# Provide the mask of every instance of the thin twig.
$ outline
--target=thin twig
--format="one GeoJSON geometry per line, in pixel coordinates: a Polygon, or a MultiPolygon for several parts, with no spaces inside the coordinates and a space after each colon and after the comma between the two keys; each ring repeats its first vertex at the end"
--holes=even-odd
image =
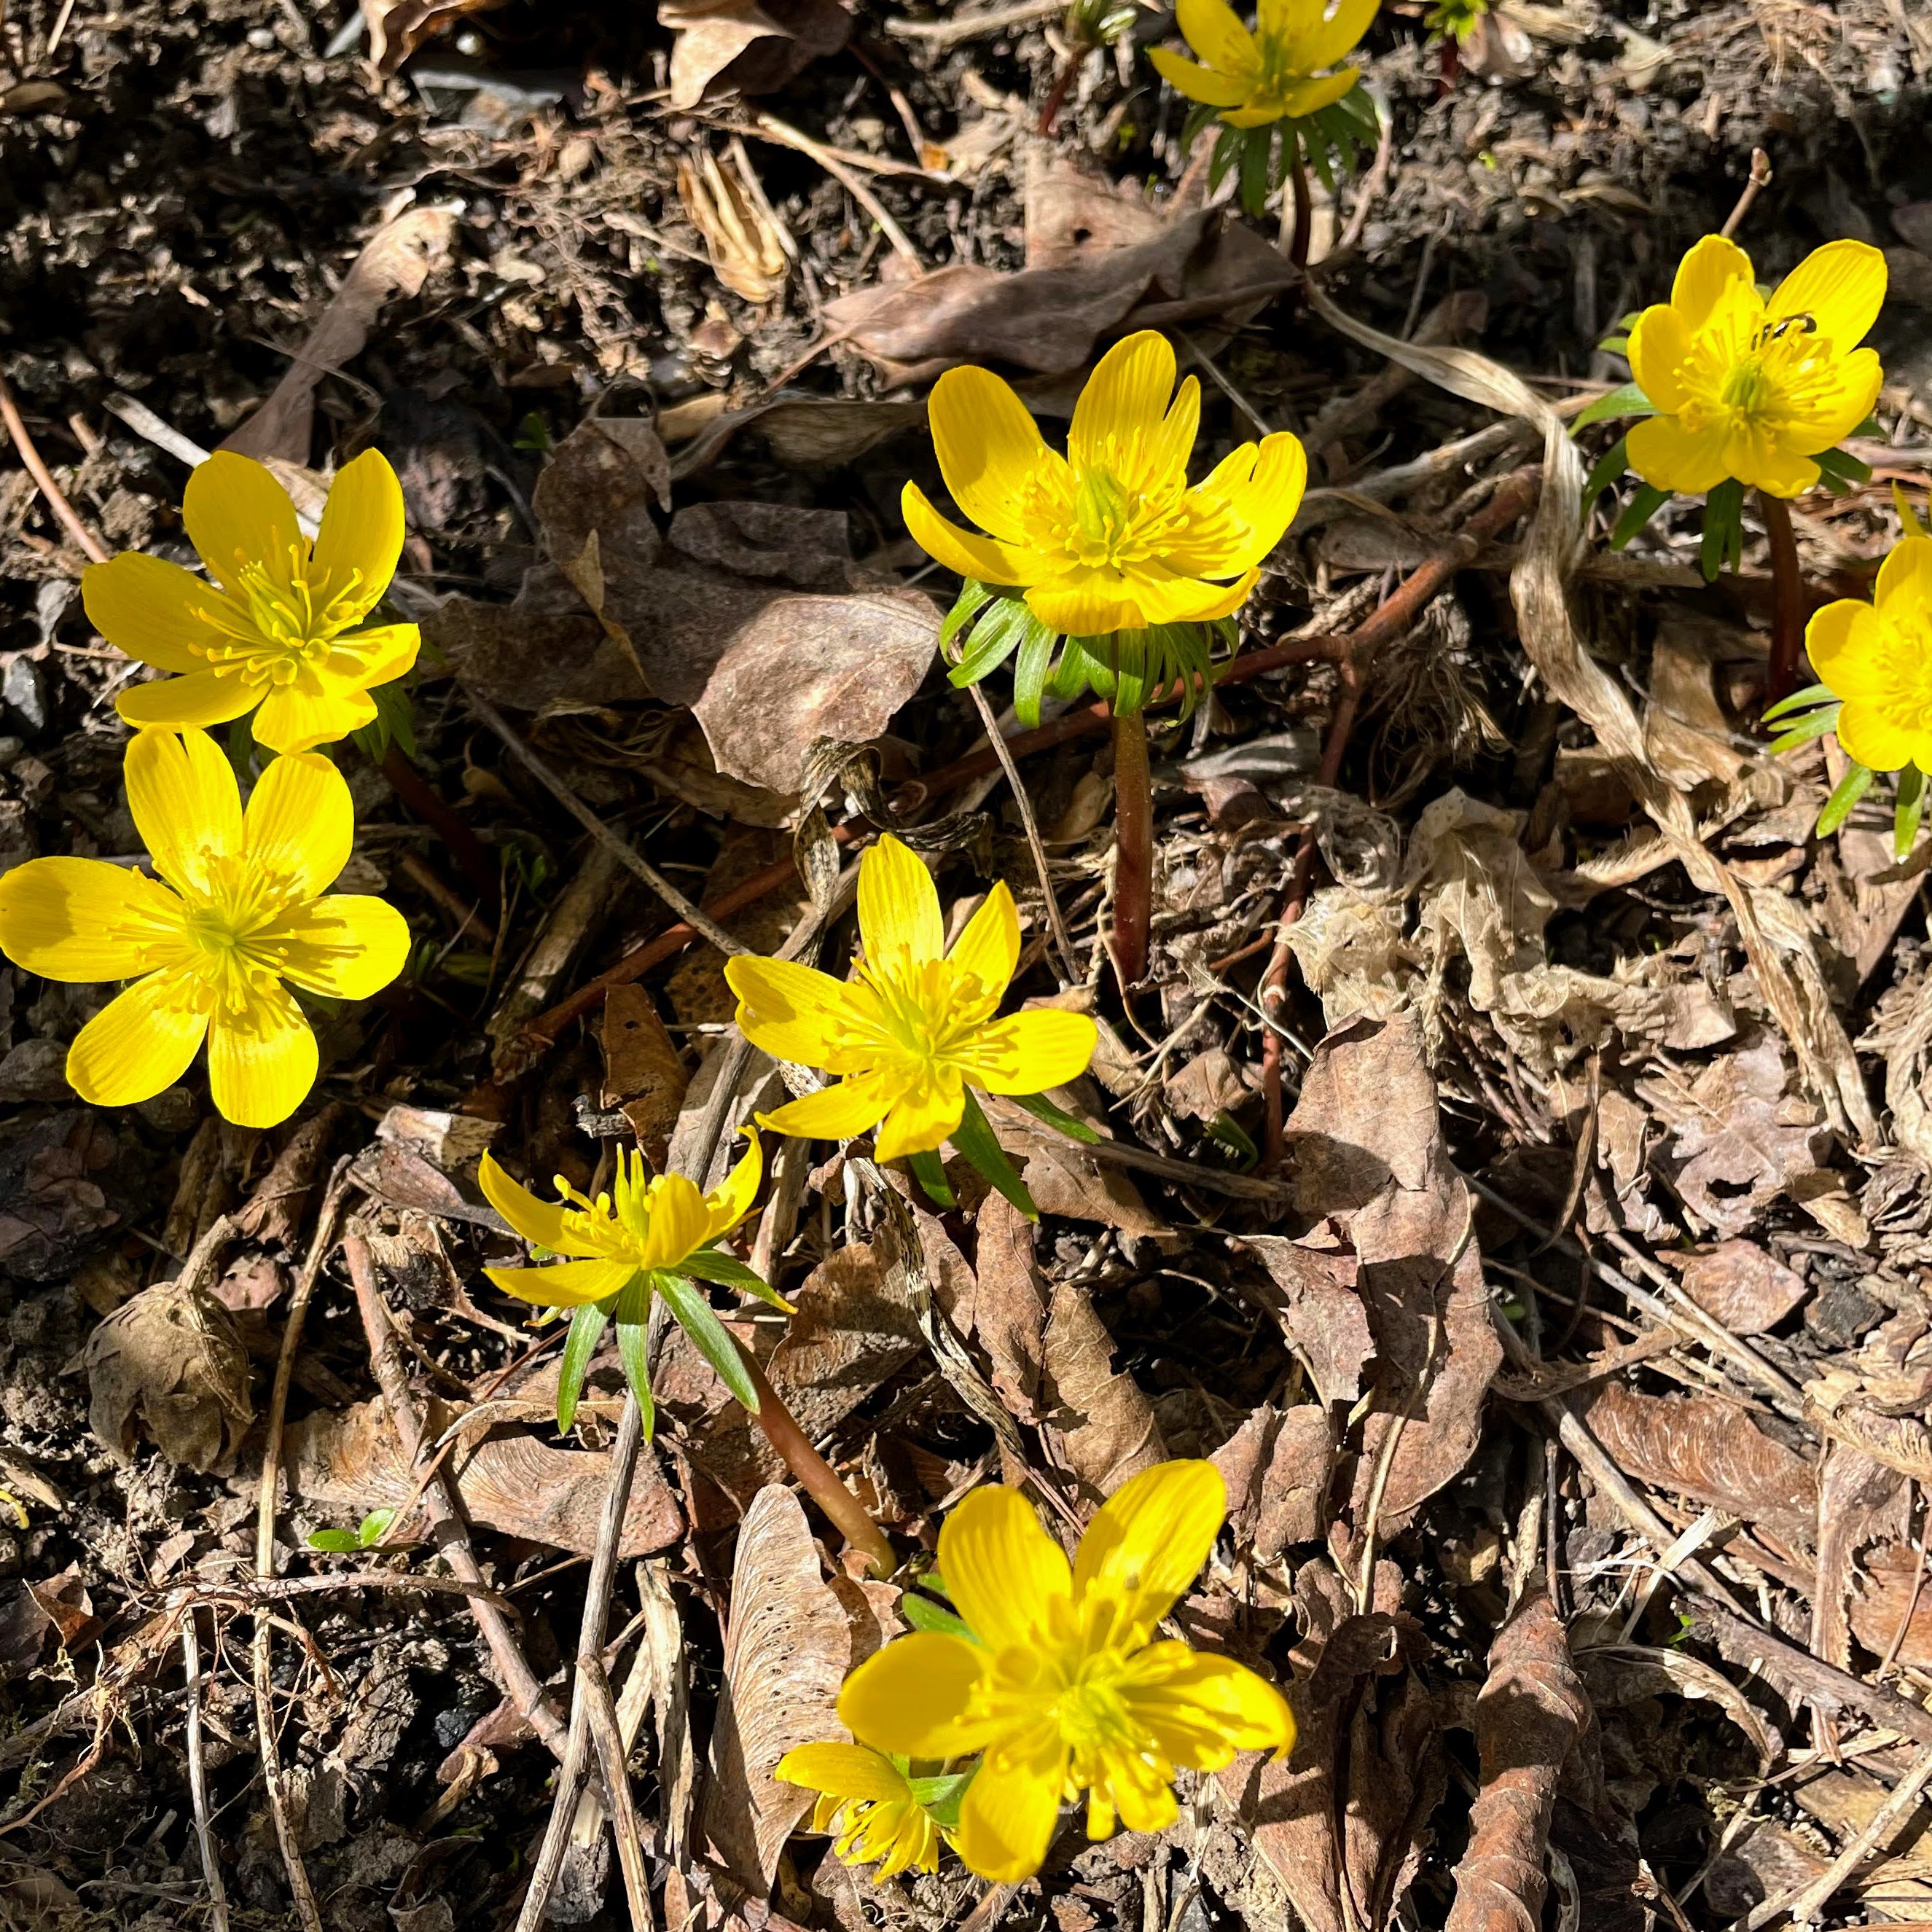
{"type": "Polygon", "coordinates": [[[926,266],[918,251],[892,214],[862,178],[830,150],[797,129],[769,114],[757,114],[748,131],[758,136],[806,154],[841,184],[873,219],[896,253],[916,272],[922,272],[926,266]]]}
{"type": "Polygon", "coordinates": [[[111,554],[78,516],[43,460],[20,414],[9,385],[0,376],[0,422],[3,422],[22,464],[54,514],[90,560],[97,563],[106,562],[111,554]]]}
{"type": "Polygon", "coordinates": [[[1050,874],[1048,862],[1031,801],[992,709],[976,680],[968,687],[980,716],[989,742],[999,760],[1021,815],[1024,831],[1043,895],[1048,928],[1064,968],[1062,985],[1074,985],[1080,976],[1072,945],[1066,928],[1050,874]]]}
{"type": "Polygon", "coordinates": [[[610,1799],[612,1822],[633,1932],[653,1932],[655,1926],[640,1826],[628,1773],[628,1753],[601,1655],[580,1677],[580,1694],[587,1696],[589,1720],[605,1789],[610,1799]]]}
{"type": "Polygon", "coordinates": [[[1748,181],[1720,232],[1726,239],[1734,237],[1760,193],[1774,178],[1768,154],[1761,148],[1753,148],[1748,181]]]}
{"type": "MultiPolygon", "coordinates": [[[[424,1440],[392,1323],[376,1283],[370,1250],[361,1234],[351,1233],[343,1246],[376,1377],[406,1465],[412,1468],[422,1453],[424,1440]]],[[[566,1747],[566,1726],[531,1668],[502,1608],[487,1598],[471,1598],[471,1613],[486,1641],[508,1696],[539,1738],[561,1760],[566,1747]]],[[[470,1546],[467,1525],[448,1478],[439,1471],[422,1487],[422,1505],[430,1522],[433,1545],[455,1575],[466,1582],[481,1586],[485,1581],[470,1546]]]]}
{"type": "Polygon", "coordinates": [[[1061,12],[1065,0],[1022,0],[1020,4],[979,14],[956,15],[949,19],[926,23],[895,18],[884,22],[884,32],[895,38],[926,41],[943,49],[982,34],[999,32],[1051,17],[1061,12]]]}
{"type": "Polygon", "coordinates": [[[538,755],[494,707],[469,686],[463,687],[466,700],[476,716],[500,738],[513,758],[526,770],[588,832],[645,884],[700,936],[728,956],[746,952],[744,944],[728,934],[599,818],[546,761],[538,755]]]}
{"type": "MultiPolygon", "coordinates": [[[[266,1580],[274,1576],[274,1533],[287,1397],[308,1309],[324,1264],[334,1245],[347,1185],[348,1158],[338,1162],[320,1210],[316,1230],[290,1300],[272,1385],[263,1450],[257,1508],[256,1574],[266,1580]]],[[[252,1646],[253,1681],[260,1760],[274,1826],[298,1916],[306,1932],[326,1932],[320,1909],[293,1831],[277,1739],[272,1696],[271,1645],[274,1619],[259,1610],[255,1616],[252,1646]]]]}
{"type": "Polygon", "coordinates": [[[760,1401],[757,1418],[769,1442],[812,1498],[854,1546],[866,1554],[879,1576],[890,1576],[898,1567],[898,1558],[889,1540],[850,1490],[811,1443],[754,1357],[740,1345],[744,1366],[760,1401]]]}
{"type": "Polygon", "coordinates": [[[195,1610],[191,1604],[182,1619],[182,1637],[186,1689],[185,1742],[194,1826],[209,1900],[209,1922],[213,1932],[227,1932],[229,1924],[227,1898],[218,1854],[211,1828],[202,1739],[202,1668],[195,1610]]]}

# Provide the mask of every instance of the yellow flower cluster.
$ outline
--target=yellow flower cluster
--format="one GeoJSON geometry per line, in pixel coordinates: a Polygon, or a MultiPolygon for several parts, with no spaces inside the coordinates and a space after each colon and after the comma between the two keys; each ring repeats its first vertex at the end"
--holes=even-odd
{"type": "Polygon", "coordinates": [[[133,658],[179,674],[123,692],[117,706],[136,731],[124,764],[130,808],[154,872],[82,857],[34,860],[0,878],[0,952],[27,971],[59,981],[131,980],[75,1037],[66,1064],[68,1082],[84,1100],[113,1107],[142,1102],[182,1078],[206,1041],[213,1101],[224,1116],[244,1126],[270,1127],[290,1115],[312,1088],[319,1068],[315,1034],[290,988],[352,1001],[371,997],[402,971],[410,946],[406,922],[380,898],[327,891],[351,856],[355,820],[347,784],[315,746],[340,738],[376,716],[368,687],[399,677],[415,662],[418,638],[412,624],[354,629],[374,610],[392,578],[404,538],[401,489],[385,458],[370,451],[344,467],[330,493],[314,546],[304,539],[289,494],[263,466],[237,454],[216,454],[195,471],[187,490],[184,518],[211,581],[162,560],[131,554],[90,567],[82,580],[86,609],[104,635],[133,658]],[[253,710],[255,738],[274,756],[244,807],[235,770],[201,727],[236,720],[253,710]]]}
{"type": "Polygon", "coordinates": [[[1016,1490],[996,1486],[976,1490],[949,1516],[940,1534],[939,1565],[956,1628],[919,1630],[894,1640],[853,1671],[839,1698],[838,1715],[857,1743],[809,1746],[788,1754],[776,1774],[821,1791],[814,1827],[837,1831],[839,1855],[854,1862],[881,1862],[880,1876],[911,1866],[932,1869],[941,1831],[972,1871],[988,1880],[1015,1883],[1040,1870],[1064,1804],[1085,1799],[1088,1838],[1165,1829],[1178,1815],[1172,1781],[1178,1768],[1215,1772],[1244,1750],[1288,1750],[1296,1736],[1292,1713],[1278,1688],[1244,1666],[1155,1633],[1202,1566],[1226,1517],[1225,1487],[1211,1462],[1178,1460],[1155,1466],[1124,1484],[1093,1519],[1072,1564],[1016,1490]]]}

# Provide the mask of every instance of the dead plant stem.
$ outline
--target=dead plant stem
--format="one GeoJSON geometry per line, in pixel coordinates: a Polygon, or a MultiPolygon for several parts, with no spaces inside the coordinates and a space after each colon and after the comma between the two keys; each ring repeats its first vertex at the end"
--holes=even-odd
{"type": "Polygon", "coordinates": [[[1152,900],[1153,819],[1149,747],[1144,716],[1138,711],[1113,718],[1114,774],[1116,806],[1116,849],[1112,932],[1114,962],[1124,995],[1140,982],[1147,973],[1152,900]]]}
{"type": "Polygon", "coordinates": [[[212,1932],[229,1932],[228,1900],[217,1846],[211,1828],[202,1735],[202,1697],[203,1682],[195,1605],[190,1602],[182,1618],[182,1636],[186,1694],[185,1744],[194,1825],[202,1867],[209,1896],[209,1924],[212,1932]]]}
{"type": "MultiPolygon", "coordinates": [[[[359,1234],[351,1233],[343,1246],[375,1376],[406,1464],[412,1468],[422,1453],[424,1438],[392,1319],[383,1301],[368,1244],[359,1234]]],[[[471,1598],[470,1608],[513,1705],[554,1755],[561,1759],[566,1748],[566,1726],[527,1661],[503,1609],[488,1598],[471,1598]]],[[[458,1580],[480,1587],[486,1582],[470,1546],[468,1527],[448,1478],[438,1471],[422,1486],[422,1501],[436,1549],[458,1580]]]]}
{"type": "Polygon", "coordinates": [[[1051,877],[1048,860],[1029,794],[1021,778],[1016,760],[999,728],[998,720],[980,684],[976,681],[968,686],[990,743],[999,761],[1018,810],[1042,892],[1048,928],[1063,969],[1062,985],[1077,984],[1080,976],[1073,947],[1065,926],[1051,877]]]}
{"type": "Polygon", "coordinates": [[[111,554],[82,520],[47,468],[23,422],[10,386],[0,377],[0,417],[24,466],[55,516],[74,538],[80,549],[93,562],[105,562],[111,554]]]}
{"type": "Polygon", "coordinates": [[[1726,238],[1733,238],[1761,190],[1773,179],[1773,170],[1767,152],[1760,148],[1753,148],[1747,182],[1719,232],[1726,238]]]}

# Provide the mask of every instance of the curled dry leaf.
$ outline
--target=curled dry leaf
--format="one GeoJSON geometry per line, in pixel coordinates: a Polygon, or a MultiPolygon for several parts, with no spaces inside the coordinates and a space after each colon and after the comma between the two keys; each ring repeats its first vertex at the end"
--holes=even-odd
{"type": "Polygon", "coordinates": [[[1764,1433],[1747,1412],[1714,1396],[1651,1396],[1612,1382],[1593,1393],[1580,1410],[1589,1430],[1622,1470],[1640,1482],[1689,1497],[1766,1526],[1788,1543],[1810,1547],[1815,1537],[1818,1502],[1817,1475],[1811,1463],[1764,1433]]]}
{"type": "Polygon", "coordinates": [[[622,1109],[653,1166],[664,1171],[670,1142],[689,1083],[689,1074],[649,992],[634,983],[612,987],[606,994],[600,1038],[606,1066],[602,1105],[622,1109]]]}
{"type": "Polygon", "coordinates": [[[1471,1809],[1469,1844],[1456,1871],[1456,1892],[1444,1932],[1516,1932],[1538,1924],[1546,1891],[1544,1856],[1560,1774],[1565,1760],[1591,1720],[1591,1707],[1571,1661],[1563,1629],[1546,1594],[1527,1597],[1498,1634],[1490,1652],[1489,1676],[1477,1702],[1476,1728],[1480,1764],[1480,1788],[1471,1809]]]}
{"type": "MultiPolygon", "coordinates": [[[[454,215],[446,208],[407,208],[387,223],[367,242],[273,392],[220,446],[265,461],[276,459],[299,465],[309,460],[316,388],[324,376],[335,372],[361,352],[383,306],[394,296],[418,294],[430,274],[446,262],[454,229],[454,215]]],[[[381,0],[364,0],[374,35],[378,12],[454,14],[463,8],[448,4],[428,9],[418,0],[404,8],[386,6],[381,0]]]]}
{"type": "Polygon", "coordinates": [[[1376,1347],[1358,1287],[1358,1260],[1352,1250],[1337,1246],[1318,1246],[1312,1238],[1300,1241],[1257,1235],[1245,1243],[1262,1260],[1280,1294],[1274,1307],[1289,1346],[1305,1364],[1322,1403],[1346,1409],[1360,1395],[1363,1374],[1376,1347]]]}
{"type": "MultiPolygon", "coordinates": [[[[467,1518],[476,1526],[550,1547],[588,1556],[595,1549],[610,1467],[608,1453],[554,1449],[529,1435],[487,1436],[483,1441],[460,1444],[444,1466],[467,1518]]],[[[284,1468],[292,1497],[298,1502],[364,1512],[379,1508],[399,1508],[407,1504],[418,1486],[380,1399],[337,1412],[322,1411],[289,1426],[285,1439],[284,1468]]],[[[619,1550],[626,1557],[650,1554],[675,1542],[684,1530],[682,1515],[648,1445],[640,1456],[619,1550]]],[[[437,1440],[461,1414],[432,1400],[426,1420],[426,1440],[437,1440]]],[[[393,1540],[408,1543],[428,1534],[427,1520],[419,1514],[393,1528],[393,1540]]]]}
{"type": "Polygon", "coordinates": [[[671,106],[682,112],[695,107],[713,82],[750,94],[771,92],[784,86],[813,60],[836,52],[845,44],[851,30],[851,16],[834,0],[659,0],[658,22],[676,34],[670,65],[671,106]]]}
{"type": "Polygon", "coordinates": [[[144,1290],[102,1321],[90,1334],[81,1354],[90,1390],[89,1424],[97,1438],[122,1462],[132,1460],[140,1426],[169,1461],[201,1472],[213,1468],[232,1452],[253,1418],[248,1354],[234,1317],[214,1296],[197,1286],[171,1280],[144,1290]]]}
{"type": "Polygon", "coordinates": [[[776,1780],[772,1773],[788,1750],[808,1744],[848,1738],[836,1714],[838,1691],[853,1660],[853,1637],[845,1610],[826,1583],[802,1505],[789,1491],[774,1483],[755,1495],[738,1532],[720,1696],[698,1826],[732,1876],[760,1901],[769,1896],[784,1840],[813,1802],[808,1790],[776,1780]]]}
{"type": "MultiPolygon", "coordinates": [[[[976,1239],[970,1287],[964,1296],[955,1293],[950,1318],[969,1339],[976,1340],[989,1360],[991,1384],[1017,1420],[1030,1426],[1036,1420],[1049,1289],[1036,1258],[1036,1226],[997,1192],[983,1201],[976,1217],[976,1239]]],[[[926,1240],[929,1270],[934,1258],[932,1240],[926,1240]]]]}
{"type": "Polygon", "coordinates": [[[700,148],[693,160],[680,157],[676,170],[680,204],[703,240],[713,271],[726,288],[748,302],[763,306],[782,291],[790,261],[778,228],[752,177],[741,148],[733,153],[729,166],[721,163],[709,148],[700,148]]]}
{"type": "Polygon", "coordinates": [[[1691,1256],[1684,1270],[1682,1286],[1692,1299],[1732,1332],[1740,1336],[1757,1335],[1774,1328],[1802,1303],[1808,1292],[1803,1279],[1754,1242],[1732,1239],[1691,1256]]]}
{"type": "Polygon", "coordinates": [[[426,40],[451,29],[460,18],[507,4],[507,0],[362,0],[362,9],[369,32],[370,56],[381,74],[392,74],[426,40]]]}
{"type": "Polygon", "coordinates": [[[1827,1443],[1819,1484],[1816,1564],[1812,1594],[1812,1650],[1814,1654],[1845,1669],[1851,1662],[1847,1603],[1854,1585],[1854,1560],[1864,1545],[1908,1537],[1911,1526],[1910,1492],[1903,1474],[1843,1443],[1827,1443]]]}
{"type": "Polygon", "coordinates": [[[1211,1458],[1222,1474],[1228,1498],[1228,1526],[1238,1548],[1251,1550],[1257,1563],[1272,1564],[1292,1546],[1320,1540],[1328,1521],[1325,1503],[1334,1458],[1334,1436],[1329,1418],[1321,1404],[1303,1403],[1283,1410],[1264,1404],[1211,1458]]]}
{"type": "Polygon", "coordinates": [[[311,1198],[326,1172],[332,1141],[349,1111],[340,1102],[331,1102],[297,1126],[236,1216],[238,1231],[249,1238],[285,1247],[291,1246],[304,1222],[311,1198]]]}
{"type": "Polygon", "coordinates": [[[1932,1666],[1932,1580],[1924,1575],[1917,1550],[1904,1540],[1884,1544],[1867,1555],[1849,1610],[1850,1628],[1861,1645],[1877,1658],[1894,1655],[1903,1668],[1922,1670],[1932,1666]]]}

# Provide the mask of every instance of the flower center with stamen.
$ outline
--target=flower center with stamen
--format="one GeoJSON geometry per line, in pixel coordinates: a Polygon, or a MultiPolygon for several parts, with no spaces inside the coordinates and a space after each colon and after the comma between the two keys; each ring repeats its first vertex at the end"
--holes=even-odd
{"type": "Polygon", "coordinates": [[[220,594],[204,607],[204,614],[225,640],[206,646],[209,668],[237,674],[250,685],[286,686],[306,669],[326,663],[335,639],[363,615],[363,572],[352,569],[327,602],[319,602],[305,554],[292,548],[286,568],[278,573],[256,562],[242,566],[237,588],[220,594]]]}

